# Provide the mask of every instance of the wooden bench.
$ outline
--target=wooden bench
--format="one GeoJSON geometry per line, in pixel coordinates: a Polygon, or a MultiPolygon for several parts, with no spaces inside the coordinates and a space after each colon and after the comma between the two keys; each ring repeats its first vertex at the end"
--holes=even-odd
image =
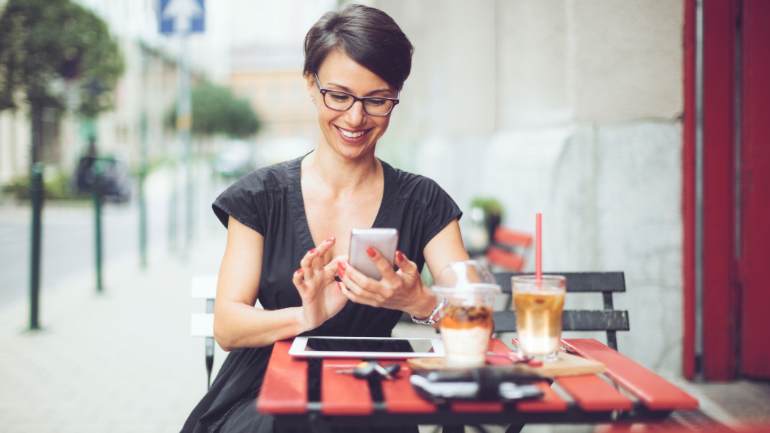
{"type": "MultiPolygon", "coordinates": [[[[566,276],[567,292],[572,296],[576,294],[601,294],[604,308],[600,310],[573,310],[565,309],[563,313],[563,331],[605,331],[607,345],[613,349],[617,350],[617,331],[629,331],[630,327],[628,314],[628,310],[618,310],[614,308],[613,294],[625,292],[625,278],[623,272],[549,272],[545,274],[557,274],[566,276]]],[[[495,333],[516,332],[516,317],[515,312],[510,306],[507,310],[494,312],[495,333]]],[[[499,272],[494,275],[503,292],[510,295],[512,286],[511,277],[517,275],[526,275],[523,273],[499,272]]]]}
{"type": "Polygon", "coordinates": [[[207,374],[207,387],[210,387],[212,370],[214,361],[215,343],[213,335],[214,303],[216,295],[217,278],[217,274],[195,275],[191,281],[191,295],[193,299],[203,299],[205,302],[205,313],[191,313],[190,324],[190,332],[192,337],[203,337],[205,341],[205,363],[207,374]]]}

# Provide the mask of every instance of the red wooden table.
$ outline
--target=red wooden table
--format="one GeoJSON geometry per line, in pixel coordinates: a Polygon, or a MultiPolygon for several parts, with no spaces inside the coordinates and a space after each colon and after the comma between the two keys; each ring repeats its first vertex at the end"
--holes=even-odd
{"type": "MultiPolygon", "coordinates": [[[[295,358],[287,354],[292,341],[279,341],[274,346],[257,404],[257,411],[275,416],[277,423],[307,425],[316,428],[333,425],[487,424],[566,423],[595,423],[663,420],[674,411],[698,409],[697,400],[666,380],[630,359],[594,339],[565,339],[564,343],[570,350],[582,356],[602,362],[607,367],[604,375],[587,375],[556,378],[552,384],[545,380],[537,384],[545,392],[542,399],[509,403],[489,402],[454,402],[444,405],[437,405],[420,398],[409,382],[410,369],[404,361],[398,379],[390,381],[368,381],[337,373],[336,369],[354,366],[359,359],[307,359],[295,358]]],[[[510,351],[500,340],[490,342],[490,350],[501,353],[510,351]]],[[[487,361],[496,364],[510,363],[505,358],[495,357],[487,361]]]]}

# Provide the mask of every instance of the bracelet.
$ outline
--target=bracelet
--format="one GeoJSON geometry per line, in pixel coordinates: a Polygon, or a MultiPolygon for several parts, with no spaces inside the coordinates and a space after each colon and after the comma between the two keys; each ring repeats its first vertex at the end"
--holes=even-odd
{"type": "Polygon", "coordinates": [[[447,302],[445,298],[441,298],[440,300],[430,314],[430,315],[425,318],[418,318],[414,316],[411,316],[411,320],[416,324],[431,325],[431,326],[437,323],[440,318],[442,311],[447,302]]]}

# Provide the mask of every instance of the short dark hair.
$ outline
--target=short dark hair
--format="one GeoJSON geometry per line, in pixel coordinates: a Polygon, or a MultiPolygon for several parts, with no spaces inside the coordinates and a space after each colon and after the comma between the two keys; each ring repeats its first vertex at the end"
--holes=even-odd
{"type": "Polygon", "coordinates": [[[384,12],[378,9],[362,5],[352,4],[337,12],[327,12],[311,27],[306,36],[304,44],[305,58],[303,73],[307,75],[317,73],[320,66],[331,50],[341,48],[351,59],[370,70],[396,89],[401,90],[404,82],[410,74],[413,46],[394,20],[384,12]]]}

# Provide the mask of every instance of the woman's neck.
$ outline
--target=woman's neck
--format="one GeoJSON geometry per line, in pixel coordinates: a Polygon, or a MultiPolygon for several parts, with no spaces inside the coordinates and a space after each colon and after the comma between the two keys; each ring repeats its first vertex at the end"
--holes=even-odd
{"type": "Polygon", "coordinates": [[[335,194],[354,191],[365,185],[371,185],[373,180],[381,173],[381,165],[373,153],[359,159],[351,160],[345,158],[323,146],[318,146],[303,162],[303,171],[311,177],[319,180],[335,194]]]}

